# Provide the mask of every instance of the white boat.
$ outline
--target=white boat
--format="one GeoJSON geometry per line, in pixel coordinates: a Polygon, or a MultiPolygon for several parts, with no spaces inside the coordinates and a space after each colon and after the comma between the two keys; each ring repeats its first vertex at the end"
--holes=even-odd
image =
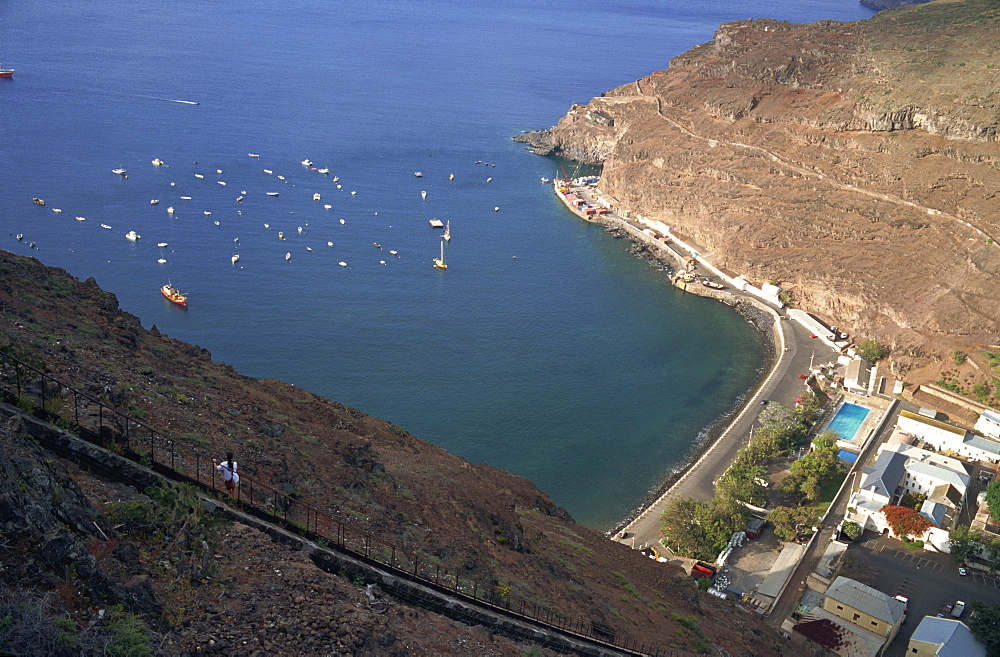
{"type": "Polygon", "coordinates": [[[204,215],[209,216],[211,216],[212,213],[209,211],[204,211],[204,215]]]}
{"type": "Polygon", "coordinates": [[[220,226],[220,222],[218,221],[213,221],[214,225],[218,226],[216,227],[220,226]]]}
{"type": "Polygon", "coordinates": [[[320,201],[321,199],[321,194],[319,193],[314,193],[312,198],[313,198],[314,201],[320,201]]]}
{"type": "Polygon", "coordinates": [[[235,254],[231,257],[231,261],[234,265],[239,261],[240,257],[240,254],[235,254]]]}
{"type": "Polygon", "coordinates": [[[351,191],[351,194],[352,196],[357,194],[357,192],[355,191],[351,191]]]}
{"type": "Polygon", "coordinates": [[[444,258],[444,241],[442,240],[440,244],[440,256],[438,259],[434,259],[433,264],[434,268],[447,269],[447,265],[444,258]]]}
{"type": "Polygon", "coordinates": [[[399,253],[395,250],[389,250],[389,253],[392,255],[396,255],[399,253]]]}
{"type": "Polygon", "coordinates": [[[450,219],[446,224],[445,229],[442,236],[445,241],[450,241],[451,237],[450,230],[450,219]]]}
{"type": "Polygon", "coordinates": [[[85,217],[80,216],[76,216],[75,219],[78,221],[84,221],[86,220],[85,217]]]}
{"type": "Polygon", "coordinates": [[[310,247],[306,247],[306,250],[309,252],[313,251],[312,250],[312,248],[310,247]]]}
{"type": "Polygon", "coordinates": [[[263,169],[263,172],[270,175],[271,174],[273,173],[272,170],[267,169],[263,169]]]}
{"type": "Polygon", "coordinates": [[[339,182],[339,176],[334,176],[332,180],[333,183],[335,183],[339,182]]]}
{"type": "Polygon", "coordinates": [[[324,204],[324,209],[328,210],[332,209],[332,205],[328,204],[324,204]]]}
{"type": "Polygon", "coordinates": [[[112,230],[112,227],[108,225],[104,224],[100,224],[101,228],[109,230],[112,230]]]}
{"type": "Polygon", "coordinates": [[[193,198],[189,196],[181,196],[180,198],[183,200],[190,200],[193,198]]]}
{"type": "Polygon", "coordinates": [[[433,228],[442,228],[444,227],[444,223],[440,221],[440,220],[436,218],[433,218],[428,221],[429,225],[433,228]]]}
{"type": "Polygon", "coordinates": [[[386,262],[384,260],[380,260],[379,263],[382,265],[386,265],[386,262]]]}
{"type": "Polygon", "coordinates": [[[154,166],[160,166],[164,164],[162,160],[158,158],[154,158],[151,162],[154,166]]]}
{"type": "Polygon", "coordinates": [[[278,239],[280,240],[284,240],[284,233],[281,231],[279,231],[277,235],[278,239]]]}
{"type": "Polygon", "coordinates": [[[276,197],[280,194],[277,192],[266,192],[265,194],[268,196],[276,197]]]}
{"type": "Polygon", "coordinates": [[[174,209],[172,206],[168,206],[167,210],[167,213],[172,215],[174,213],[174,209]]]}
{"type": "Polygon", "coordinates": [[[449,176],[449,180],[454,180],[455,177],[454,174],[450,174],[449,176]]]}
{"type": "Polygon", "coordinates": [[[414,176],[419,178],[424,176],[423,175],[422,173],[423,172],[418,171],[414,172],[414,176]]]}
{"type": "Polygon", "coordinates": [[[423,200],[426,200],[427,196],[427,192],[425,191],[421,191],[420,193],[423,200]]]}
{"type": "Polygon", "coordinates": [[[217,168],[216,173],[221,175],[224,172],[220,169],[218,169],[217,168]]]}
{"type": "Polygon", "coordinates": [[[300,234],[304,233],[303,232],[303,228],[300,226],[301,227],[297,227],[297,232],[300,234]]]}
{"type": "Polygon", "coordinates": [[[334,244],[332,241],[328,241],[327,243],[328,247],[332,247],[331,248],[335,245],[334,244]]]}
{"type": "Polygon", "coordinates": [[[52,211],[55,213],[60,213],[63,211],[60,209],[56,208],[52,208],[52,211]]]}
{"type": "Polygon", "coordinates": [[[347,265],[347,263],[343,261],[339,261],[341,262],[338,262],[338,265],[342,267],[346,267],[347,265]]]}
{"type": "Polygon", "coordinates": [[[17,234],[16,237],[17,240],[19,241],[23,240],[23,234],[17,234]]]}
{"type": "Polygon", "coordinates": [[[194,174],[195,177],[201,179],[205,178],[204,177],[204,175],[200,174],[194,174]]]}
{"type": "Polygon", "coordinates": [[[155,205],[159,203],[160,202],[159,199],[151,199],[150,201],[150,205],[155,205]]]}
{"type": "Polygon", "coordinates": [[[307,159],[304,159],[301,163],[302,165],[307,167],[312,165],[313,164],[311,160],[307,159]]]}
{"type": "Polygon", "coordinates": [[[167,260],[161,257],[156,261],[161,264],[166,264],[167,262],[167,260]]]}
{"type": "Polygon", "coordinates": [[[218,184],[222,186],[225,186],[226,184],[226,182],[222,181],[217,181],[218,184]]]}
{"type": "Polygon", "coordinates": [[[168,243],[164,242],[161,242],[156,245],[160,248],[164,248],[168,246],[168,243]]]}
{"type": "Polygon", "coordinates": [[[290,252],[286,252],[285,257],[286,261],[290,261],[291,257],[291,256],[290,252]]]}
{"type": "Polygon", "coordinates": [[[126,175],[127,171],[123,168],[117,168],[112,170],[112,173],[114,173],[118,175],[126,175]]]}
{"type": "Polygon", "coordinates": [[[324,175],[329,173],[329,169],[327,168],[321,168],[317,170],[319,171],[318,172],[324,175]]]}
{"type": "Polygon", "coordinates": [[[258,154],[252,153],[248,153],[248,156],[252,158],[258,158],[261,156],[258,154]]]}
{"type": "Polygon", "coordinates": [[[346,223],[344,219],[340,219],[339,222],[341,225],[345,225],[346,223]]]}
{"type": "Polygon", "coordinates": [[[125,238],[131,241],[137,241],[142,237],[133,230],[126,233],[125,238]]]}
{"type": "Polygon", "coordinates": [[[276,177],[280,180],[285,180],[285,177],[281,175],[279,175],[276,177]]]}

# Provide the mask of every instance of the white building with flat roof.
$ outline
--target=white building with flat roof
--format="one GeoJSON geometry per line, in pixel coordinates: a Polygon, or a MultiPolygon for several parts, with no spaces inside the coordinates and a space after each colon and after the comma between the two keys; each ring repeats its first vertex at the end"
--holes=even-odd
{"type": "Polygon", "coordinates": [[[988,410],[984,410],[981,414],[974,428],[981,433],[992,438],[1000,439],[1000,413],[988,410]]]}
{"type": "Polygon", "coordinates": [[[992,463],[1000,463],[1000,442],[979,436],[951,424],[908,411],[902,410],[896,423],[899,429],[924,441],[939,451],[952,453],[976,461],[984,461],[992,463]]]}

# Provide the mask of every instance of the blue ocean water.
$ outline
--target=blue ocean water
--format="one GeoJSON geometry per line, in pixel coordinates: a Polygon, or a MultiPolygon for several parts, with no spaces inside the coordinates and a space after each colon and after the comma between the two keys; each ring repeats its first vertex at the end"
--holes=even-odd
{"type": "Polygon", "coordinates": [[[763,358],[758,335],[725,305],[677,293],[659,268],[628,256],[624,243],[570,216],[538,178],[554,175],[556,163],[528,154],[509,139],[519,131],[550,126],[573,104],[667,66],[669,58],[709,39],[721,21],[758,16],[798,21],[865,18],[872,13],[851,0],[700,2],[585,1],[572,3],[417,1],[246,3],[29,0],[0,4],[0,62],[17,70],[0,86],[0,246],[96,280],[147,326],[204,347],[245,374],[285,380],[396,423],[456,453],[528,476],[584,523],[603,530],[616,524],[679,464],[700,432],[752,385],[763,358]],[[441,241],[427,221],[435,217],[452,223],[447,272],[430,267],[441,241]],[[161,299],[157,289],[168,280],[191,296],[186,312],[161,299]],[[299,164],[307,158],[331,171],[325,176],[299,164]],[[123,237],[130,229],[142,235],[134,244],[123,237]],[[125,167],[128,179],[110,172],[125,167]]]}

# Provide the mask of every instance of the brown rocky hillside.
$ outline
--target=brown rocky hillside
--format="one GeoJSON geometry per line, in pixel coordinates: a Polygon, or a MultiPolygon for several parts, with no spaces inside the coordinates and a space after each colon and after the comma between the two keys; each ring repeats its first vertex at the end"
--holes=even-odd
{"type": "MultiPolygon", "coordinates": [[[[794,24],[769,19],[724,23],[711,41],[674,58],[668,68],[604,93],[585,106],[574,106],[553,129],[521,136],[541,153],[555,153],[604,167],[601,187],[626,209],[671,226],[715,255],[720,266],[759,282],[774,281],[792,293],[794,304],[861,338],[875,338],[891,348],[895,372],[903,374],[961,349],[974,355],[981,347],[1000,343],[1000,76],[1000,5],[992,0],[939,0],[931,3],[889,10],[863,22],[794,24]]],[[[934,381],[938,372],[925,370],[919,375],[934,381]]]]}
{"type": "MultiPolygon", "coordinates": [[[[463,576],[500,584],[527,599],[572,617],[599,622],[648,645],[715,655],[716,646],[731,655],[781,655],[783,642],[752,615],[700,592],[679,568],[652,561],[601,534],[577,525],[528,480],[482,464],[471,464],[382,420],[275,380],[242,377],[232,367],[212,361],[207,350],[144,329],[137,318],[121,311],[114,296],[90,279],[82,283],[65,272],[0,250],[0,348],[45,368],[49,374],[171,433],[182,448],[200,453],[204,460],[234,450],[242,471],[340,518],[348,518],[399,546],[417,550],[463,576]]],[[[305,559],[270,546],[256,532],[236,525],[222,549],[222,576],[238,576],[256,600],[248,612],[245,602],[213,602],[220,593],[217,583],[188,582],[184,593],[196,602],[182,625],[161,610],[170,608],[168,584],[138,544],[137,563],[121,585],[135,585],[140,575],[153,589],[143,608],[153,625],[172,641],[174,653],[219,637],[218,621],[230,623],[250,613],[269,650],[265,654],[293,654],[305,634],[317,637],[317,654],[338,654],[337,645],[355,646],[359,654],[433,654],[439,638],[418,629],[430,621],[445,629],[447,636],[469,642],[467,650],[449,649],[448,654],[516,654],[510,641],[488,644],[488,633],[396,605],[388,620],[369,617],[363,612],[347,612],[360,593],[342,580],[322,573],[305,559]],[[337,616],[364,615],[349,631],[322,622],[301,582],[347,604],[337,616]],[[299,583],[287,585],[267,574],[264,565],[295,574],[299,583]],[[265,610],[277,608],[282,631],[265,610]],[[255,576],[239,570],[249,563],[255,576]],[[252,586],[258,574],[266,586],[252,586]]],[[[8,587],[62,591],[63,598],[76,602],[83,619],[100,605],[88,584],[30,558],[24,567],[8,568],[0,576],[8,587]],[[86,595],[78,598],[69,592],[75,588],[86,595]]],[[[96,504],[136,495],[92,476],[79,483],[96,504]]],[[[92,550],[109,552],[102,538],[85,523],[64,528],[92,550]]],[[[18,542],[27,555],[45,543],[48,527],[27,528],[36,542],[18,542]]],[[[23,534],[0,518],[0,542],[23,534]]],[[[4,431],[4,450],[20,435],[15,425],[4,431]]],[[[245,654],[228,638],[225,654],[245,654]]],[[[242,634],[227,628],[225,636],[242,634]]]]}

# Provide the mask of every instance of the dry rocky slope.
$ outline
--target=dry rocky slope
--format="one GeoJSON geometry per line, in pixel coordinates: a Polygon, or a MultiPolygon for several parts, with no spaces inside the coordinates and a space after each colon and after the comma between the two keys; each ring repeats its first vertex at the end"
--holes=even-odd
{"type": "Polygon", "coordinates": [[[769,19],[723,23],[713,40],[674,58],[667,69],[604,93],[585,106],[574,105],[553,129],[519,136],[541,154],[556,154],[604,167],[601,187],[624,208],[671,226],[717,255],[717,265],[757,281],[775,281],[793,294],[794,304],[850,331],[856,338],[875,338],[891,348],[894,371],[902,375],[956,350],[1000,343],[1000,132],[1000,5],[994,0],[938,0],[932,3],[887,10],[864,22],[793,24],[769,19]]]}
{"type": "MultiPolygon", "coordinates": [[[[680,569],[654,562],[592,530],[579,526],[528,480],[485,465],[469,463],[386,422],[282,382],[244,377],[225,364],[213,362],[208,351],[143,328],[137,318],[120,310],[114,296],[101,290],[93,279],[82,282],[32,259],[0,251],[0,349],[44,366],[51,375],[111,403],[172,434],[182,449],[199,451],[204,459],[235,450],[242,471],[336,516],[352,520],[397,545],[417,550],[464,576],[494,582],[565,615],[600,622],[644,644],[714,655],[717,646],[734,655],[782,655],[784,643],[756,618],[700,592],[680,569]]],[[[178,582],[157,569],[155,554],[140,545],[120,585],[128,592],[147,580],[152,589],[138,607],[165,638],[164,651],[174,655],[209,646],[228,655],[256,647],[269,654],[517,654],[527,647],[445,619],[428,620],[428,612],[393,605],[387,618],[384,605],[373,611],[351,582],[324,574],[303,557],[277,549],[252,530],[234,524],[220,553],[220,575],[208,583],[198,580],[183,589],[190,604],[182,620],[167,613],[178,582]],[[254,600],[220,598],[220,584],[230,577],[254,600]],[[451,643],[444,650],[441,637],[420,628],[439,627],[451,643]],[[312,592],[335,607],[328,617],[312,592]],[[275,572],[296,574],[287,582],[275,572]],[[251,629],[235,626],[250,618],[251,629]],[[308,638],[310,649],[295,653],[308,638]]],[[[112,552],[90,522],[46,522],[34,527],[21,527],[17,487],[0,502],[0,543],[12,539],[24,555],[37,554],[55,529],[77,538],[93,555],[112,552]]],[[[45,560],[26,556],[22,566],[2,570],[0,578],[9,587],[57,591],[83,620],[103,605],[90,582],[79,581],[45,560]]],[[[118,485],[81,475],[77,483],[98,506],[126,495],[118,485]]],[[[72,489],[52,457],[25,456],[8,470],[52,472],[62,490],[72,489]]],[[[26,454],[17,425],[4,425],[4,448],[26,454]]],[[[42,494],[36,504],[54,503],[55,497],[42,494]]],[[[98,521],[106,533],[113,523],[98,521]]],[[[136,596],[121,594],[125,605],[136,596]]]]}

